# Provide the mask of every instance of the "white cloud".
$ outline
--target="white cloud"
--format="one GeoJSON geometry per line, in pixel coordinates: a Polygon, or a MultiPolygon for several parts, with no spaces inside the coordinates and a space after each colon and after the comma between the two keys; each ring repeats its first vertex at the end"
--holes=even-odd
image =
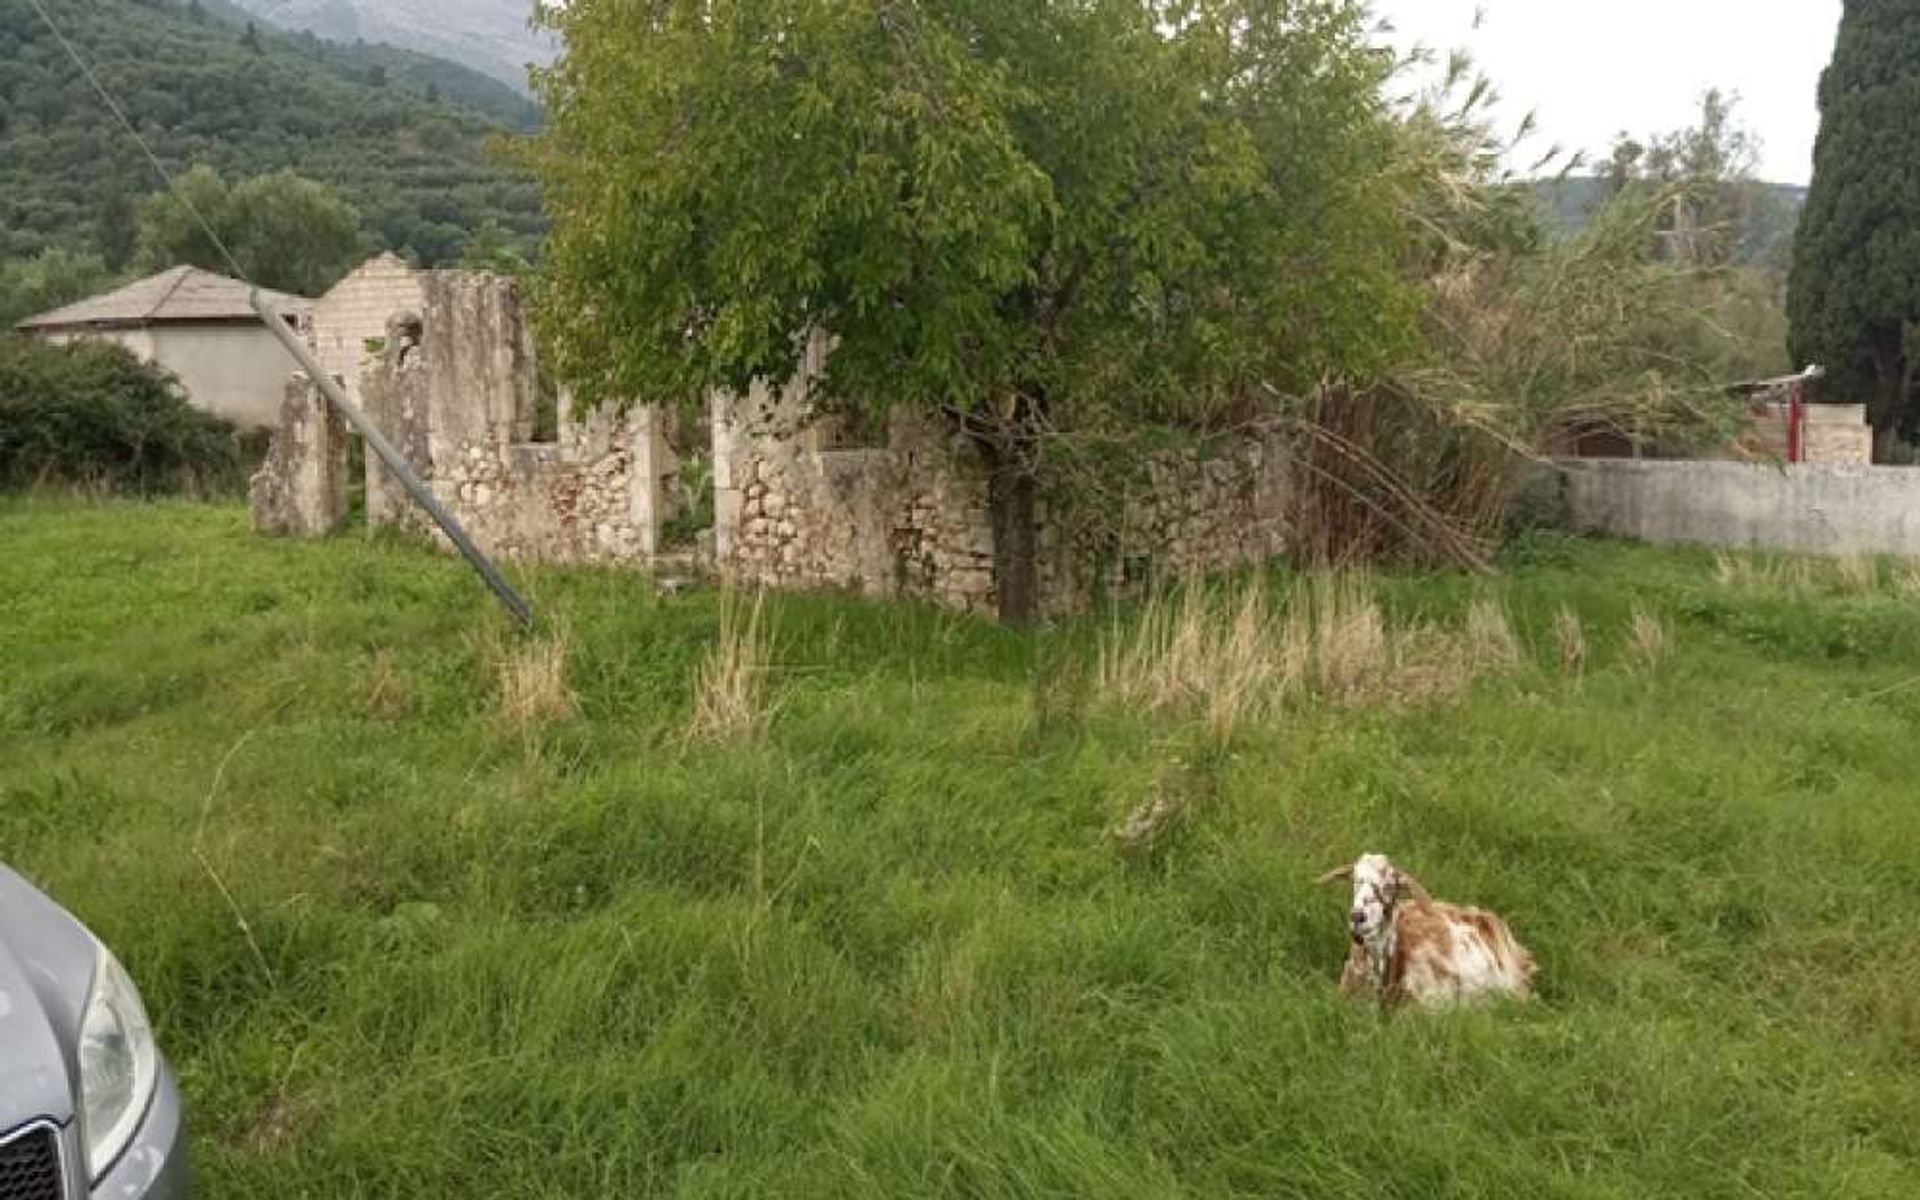
{"type": "Polygon", "coordinates": [[[1713,86],[1740,96],[1736,116],[1762,141],[1759,174],[1769,180],[1804,183],[1809,178],[1817,118],[1816,94],[1819,76],[1830,57],[1842,0],[1436,0],[1373,0],[1374,13],[1394,25],[1396,45],[1424,44],[1443,52],[1456,47],[1468,49],[1505,98],[1501,110],[1515,122],[1531,108],[1539,119],[1538,149],[1556,141],[1570,150],[1603,151],[1621,130],[1640,136],[1690,125],[1701,93],[1713,86]],[[1480,29],[1473,29],[1476,9],[1485,10],[1480,29]]]}

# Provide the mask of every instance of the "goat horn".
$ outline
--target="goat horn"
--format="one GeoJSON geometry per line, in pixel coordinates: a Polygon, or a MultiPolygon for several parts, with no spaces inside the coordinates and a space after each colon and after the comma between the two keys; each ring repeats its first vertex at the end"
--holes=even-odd
{"type": "Polygon", "coordinates": [[[1348,864],[1329,871],[1318,877],[1316,883],[1321,884],[1352,879],[1354,869],[1352,864],[1348,864]]]}

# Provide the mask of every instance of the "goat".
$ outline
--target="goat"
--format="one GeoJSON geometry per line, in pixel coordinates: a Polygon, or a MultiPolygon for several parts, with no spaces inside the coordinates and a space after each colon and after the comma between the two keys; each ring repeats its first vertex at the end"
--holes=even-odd
{"type": "Polygon", "coordinates": [[[1524,999],[1531,995],[1535,958],[1515,939],[1505,921],[1493,913],[1434,900],[1419,882],[1379,854],[1366,854],[1352,864],[1325,873],[1318,882],[1350,880],[1354,886],[1349,928],[1352,945],[1339,983],[1342,994],[1368,993],[1389,1009],[1408,1002],[1425,1007],[1440,1007],[1497,994],[1524,999]]]}

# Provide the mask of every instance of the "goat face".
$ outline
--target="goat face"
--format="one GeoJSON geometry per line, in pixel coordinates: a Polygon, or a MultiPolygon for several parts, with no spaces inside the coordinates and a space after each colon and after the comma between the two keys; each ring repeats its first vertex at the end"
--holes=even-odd
{"type": "Polygon", "coordinates": [[[1350,865],[1338,868],[1321,877],[1321,881],[1350,880],[1354,889],[1349,919],[1351,939],[1357,944],[1372,944],[1378,941],[1391,924],[1395,907],[1401,898],[1412,893],[1417,886],[1382,854],[1366,854],[1350,865]]]}

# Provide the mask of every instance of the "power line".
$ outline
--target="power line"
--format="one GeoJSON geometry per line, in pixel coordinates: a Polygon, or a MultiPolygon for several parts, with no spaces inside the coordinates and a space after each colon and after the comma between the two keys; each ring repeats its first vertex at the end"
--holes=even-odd
{"type": "Polygon", "coordinates": [[[179,185],[154,151],[60,28],[41,0],[28,0],[61,47],[145,156],[167,188],[184,206],[220,254],[236,278],[252,283],[234,255],[206,217],[179,185]]]}

